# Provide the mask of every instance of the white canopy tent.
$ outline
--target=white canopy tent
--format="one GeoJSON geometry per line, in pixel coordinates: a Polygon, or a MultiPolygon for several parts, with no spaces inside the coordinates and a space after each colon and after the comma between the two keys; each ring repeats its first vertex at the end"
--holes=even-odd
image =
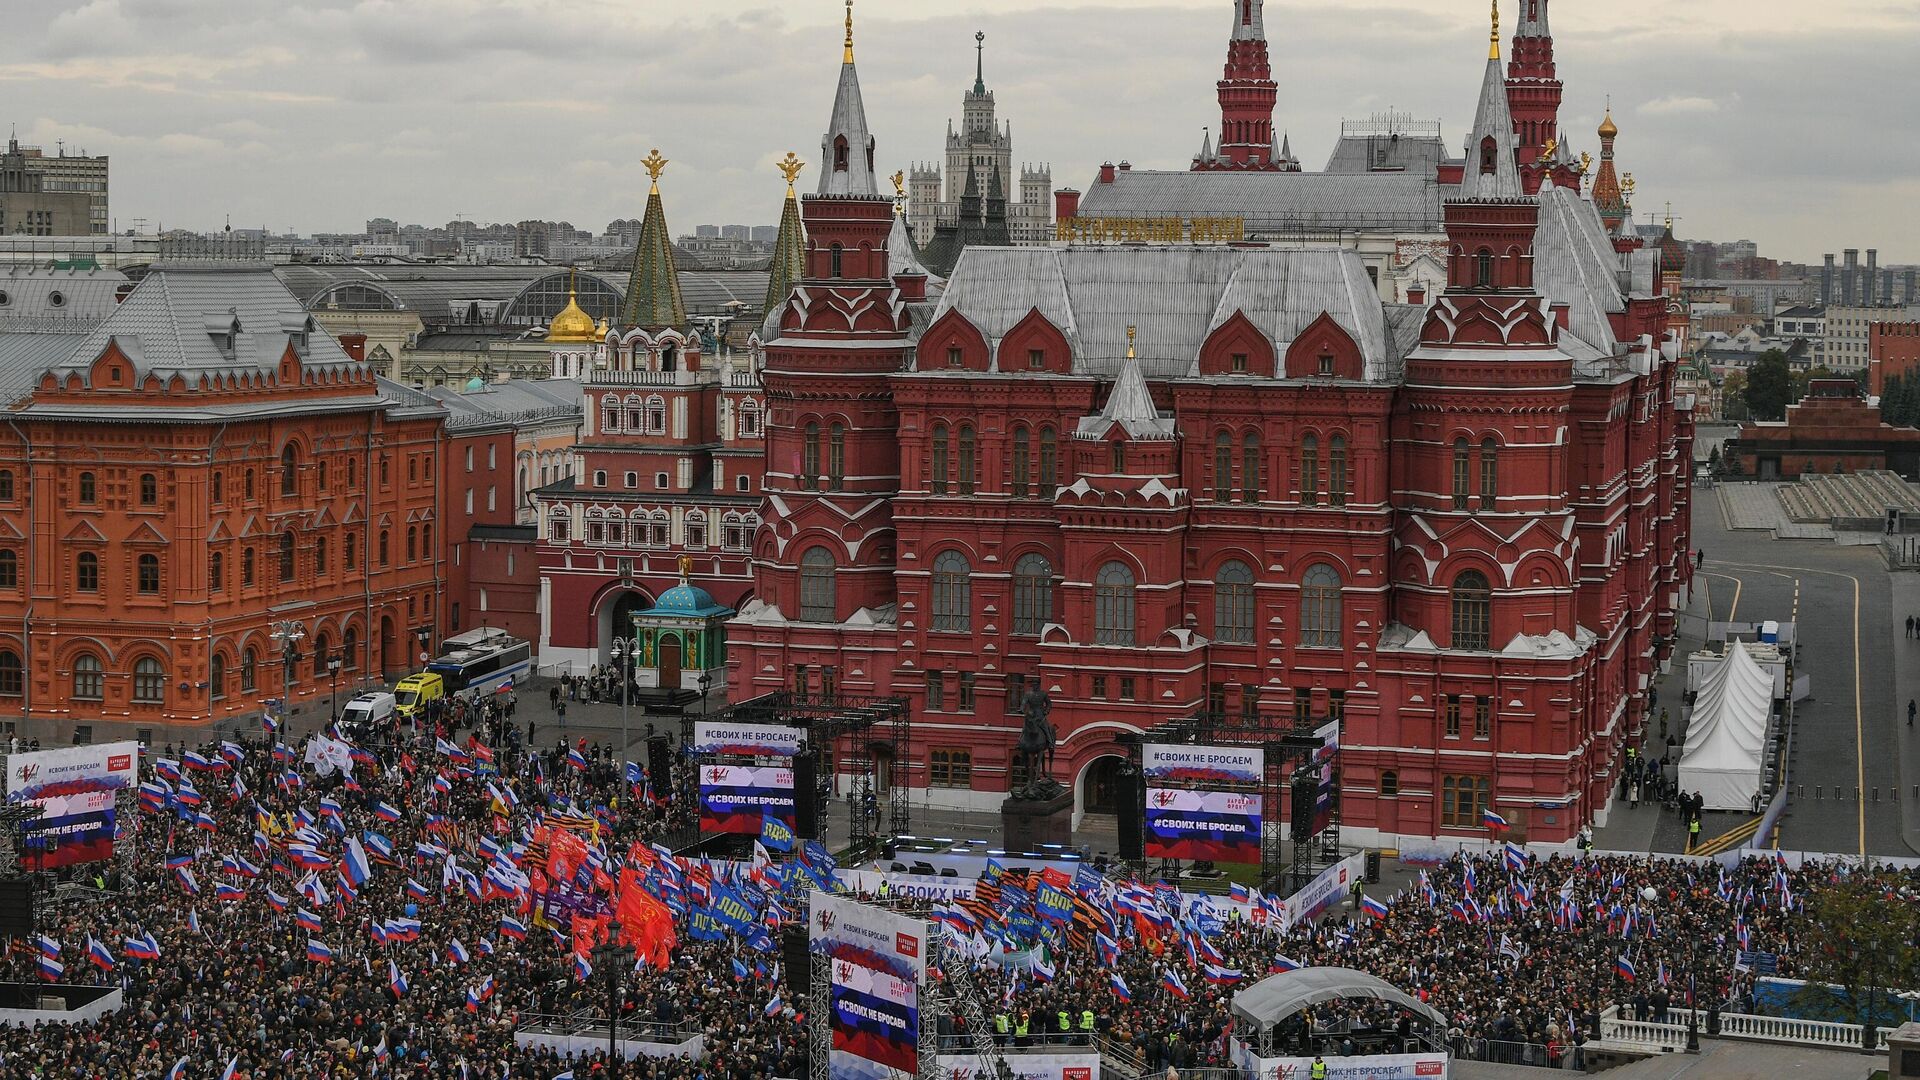
{"type": "Polygon", "coordinates": [[[1774,680],[1769,672],[1753,660],[1743,642],[1734,641],[1725,659],[1703,679],[1696,697],[1679,766],[1679,783],[1683,791],[1699,792],[1705,809],[1748,810],[1760,786],[1766,738],[1773,700],[1774,680]]]}

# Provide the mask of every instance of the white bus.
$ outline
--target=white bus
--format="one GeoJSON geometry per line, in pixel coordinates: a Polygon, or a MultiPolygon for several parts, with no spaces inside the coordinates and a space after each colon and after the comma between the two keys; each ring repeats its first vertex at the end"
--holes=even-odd
{"type": "Polygon", "coordinates": [[[448,694],[471,691],[477,694],[493,693],[500,687],[518,683],[531,673],[531,647],[529,642],[514,637],[502,629],[483,627],[447,639],[440,656],[427,665],[427,670],[442,675],[448,694]]]}

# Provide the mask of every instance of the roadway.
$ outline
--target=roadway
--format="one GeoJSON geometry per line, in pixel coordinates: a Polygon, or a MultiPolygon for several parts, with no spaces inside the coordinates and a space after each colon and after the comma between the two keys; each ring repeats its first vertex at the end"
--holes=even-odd
{"type": "MultiPolygon", "coordinates": [[[[1780,848],[1853,854],[1910,855],[1916,853],[1912,785],[1920,779],[1920,748],[1904,727],[1904,705],[1920,678],[1920,640],[1905,640],[1904,615],[1920,610],[1920,581],[1911,581],[1911,599],[1900,604],[1897,624],[1893,582],[1876,546],[1839,546],[1829,540],[1774,540],[1768,531],[1727,529],[1716,492],[1695,502],[1694,544],[1706,552],[1705,564],[1696,576],[1696,592],[1708,620],[1757,622],[1768,619],[1796,622],[1796,670],[1811,677],[1812,697],[1795,706],[1796,736],[1789,764],[1793,797],[1776,843],[1780,848]],[[1902,669],[1913,666],[1908,693],[1898,693],[1894,677],[1896,657],[1902,669]],[[1910,798],[1897,799],[1904,778],[1910,798]]],[[[1704,629],[1697,620],[1688,620],[1691,638],[1704,629]]]]}

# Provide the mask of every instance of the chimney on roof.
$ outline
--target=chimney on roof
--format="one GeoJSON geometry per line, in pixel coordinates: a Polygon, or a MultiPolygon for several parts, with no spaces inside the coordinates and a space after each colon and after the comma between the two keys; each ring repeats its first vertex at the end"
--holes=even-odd
{"type": "Polygon", "coordinates": [[[1408,304],[1418,306],[1424,306],[1426,297],[1425,284],[1417,283],[1408,287],[1406,291],[1406,299],[1408,304]]]}
{"type": "Polygon", "coordinates": [[[1120,172],[1130,172],[1132,167],[1130,161],[1126,160],[1122,160],[1117,167],[1120,172]]]}
{"type": "Polygon", "coordinates": [[[1055,221],[1064,221],[1077,217],[1080,199],[1080,192],[1071,188],[1061,188],[1054,193],[1055,201],[1055,221]]]}
{"type": "Polygon", "coordinates": [[[1109,161],[1103,163],[1100,169],[1099,176],[1099,182],[1103,184],[1110,184],[1114,182],[1116,168],[1113,162],[1109,161]]]}

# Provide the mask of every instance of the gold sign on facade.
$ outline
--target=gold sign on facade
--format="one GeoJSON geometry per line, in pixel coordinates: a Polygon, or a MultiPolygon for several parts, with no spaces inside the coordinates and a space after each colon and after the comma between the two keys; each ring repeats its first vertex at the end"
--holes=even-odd
{"type": "Polygon", "coordinates": [[[1071,243],[1156,243],[1162,244],[1239,242],[1245,239],[1244,219],[1239,217],[1153,218],[1076,218],[1061,218],[1056,224],[1056,241],[1071,243]]]}

